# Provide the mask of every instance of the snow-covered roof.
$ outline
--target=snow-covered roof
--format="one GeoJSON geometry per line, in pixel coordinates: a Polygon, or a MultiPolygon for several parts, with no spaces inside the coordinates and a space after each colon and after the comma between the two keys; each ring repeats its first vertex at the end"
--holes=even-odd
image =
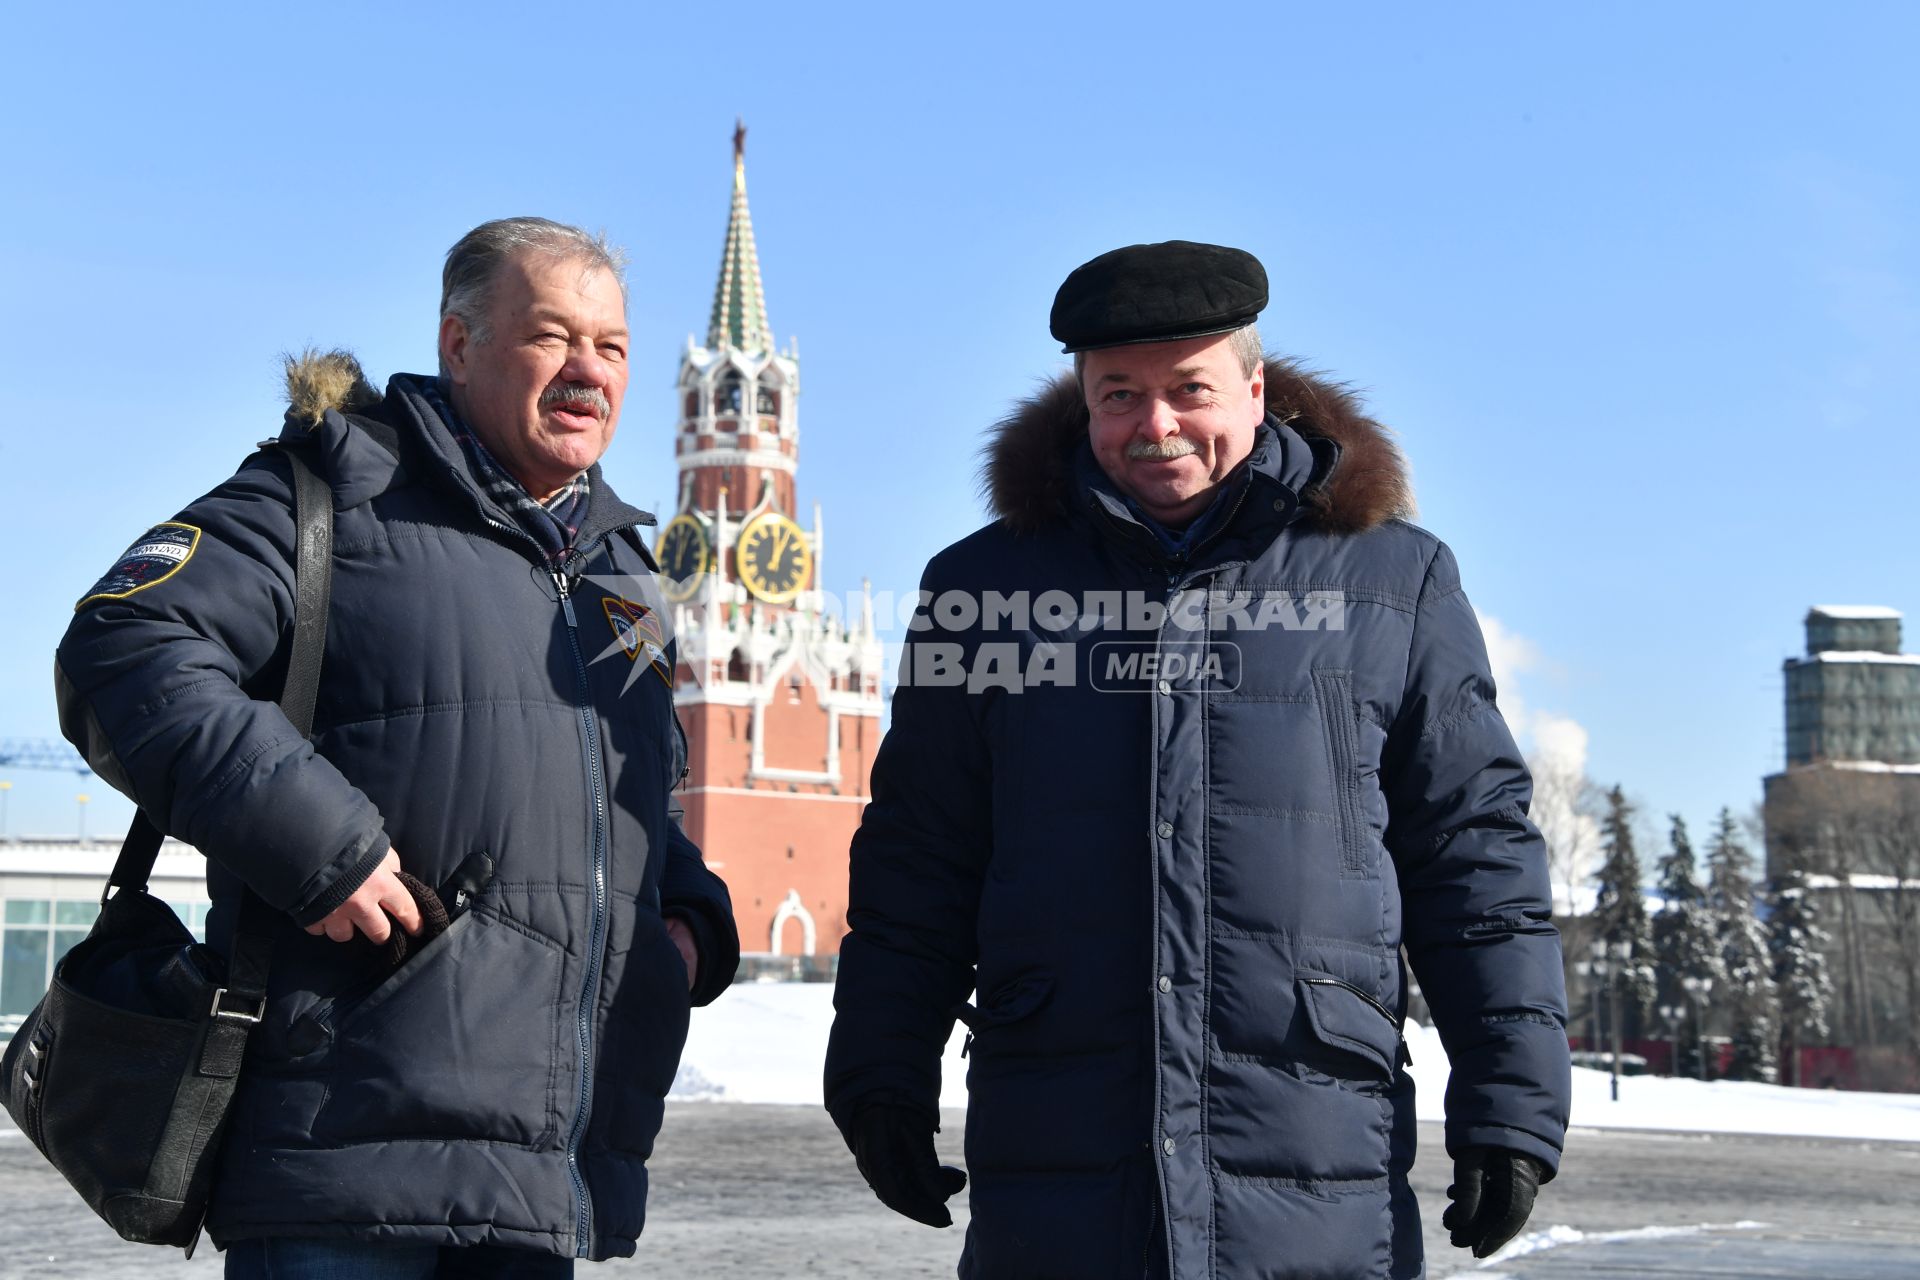
{"type": "Polygon", "coordinates": [[[1920,775],[1920,764],[1895,764],[1876,761],[1825,761],[1821,763],[1834,768],[1865,772],[1920,775]]]}
{"type": "Polygon", "coordinates": [[[1832,650],[1818,652],[1798,661],[1845,663],[1872,663],[1906,665],[1920,665],[1920,654],[1890,653],[1875,651],[1851,651],[1832,650]]]}
{"type": "MultiPolygon", "coordinates": [[[[1867,873],[1855,873],[1848,877],[1851,887],[1857,891],[1888,891],[1903,889],[1909,892],[1920,891],[1920,879],[1908,879],[1903,881],[1891,875],[1867,873]]],[[[1809,888],[1827,890],[1838,888],[1841,883],[1837,877],[1829,875],[1808,875],[1805,882],[1809,888]]]]}
{"type": "MultiPolygon", "coordinates": [[[[120,840],[110,841],[0,841],[0,875],[79,877],[104,884],[117,858],[120,840]]],[[[206,873],[206,859],[189,845],[168,839],[164,842],[155,863],[153,875],[156,879],[201,879],[206,873]]]]}
{"type": "Polygon", "coordinates": [[[1871,605],[1814,605],[1809,613],[1833,619],[1848,620],[1900,620],[1903,616],[1902,611],[1890,607],[1871,605]]]}

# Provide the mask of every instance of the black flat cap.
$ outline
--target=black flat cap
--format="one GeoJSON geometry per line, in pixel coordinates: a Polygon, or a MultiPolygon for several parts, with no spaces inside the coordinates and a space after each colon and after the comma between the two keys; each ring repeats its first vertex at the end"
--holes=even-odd
{"type": "Polygon", "coordinates": [[[1251,323],[1268,302],[1268,280],[1262,264],[1245,250],[1178,240],[1128,246],[1101,255],[1073,270],[1057,292],[1050,315],[1050,331],[1068,353],[1128,344],[1165,341],[1229,332],[1251,323]]]}

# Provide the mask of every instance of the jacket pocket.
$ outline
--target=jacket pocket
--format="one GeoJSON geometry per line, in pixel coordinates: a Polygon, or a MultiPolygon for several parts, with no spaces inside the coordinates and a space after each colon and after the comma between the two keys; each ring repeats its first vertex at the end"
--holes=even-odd
{"type": "Polygon", "coordinates": [[[998,984],[991,993],[983,997],[978,1006],[962,1002],[952,1010],[954,1016],[974,1032],[1012,1024],[1034,1014],[1050,998],[1053,988],[1053,977],[1043,973],[1027,973],[998,984]]]}
{"type": "Polygon", "coordinates": [[[553,1143],[558,1130],[558,1075],[564,951],[557,943],[489,909],[473,907],[455,919],[448,929],[356,1003],[335,1005],[328,1014],[331,1036],[328,1091],[315,1120],[315,1139],[326,1142],[351,1142],[413,1137],[487,1140],[544,1149],[553,1143]]]}
{"type": "MultiPolygon", "coordinates": [[[[1404,1054],[1399,1024],[1388,1009],[1377,999],[1352,984],[1329,976],[1309,975],[1297,979],[1299,999],[1314,1039],[1324,1046],[1337,1050],[1351,1063],[1369,1068],[1365,1076],[1390,1082],[1404,1054]]],[[[1338,1074],[1352,1076],[1351,1070],[1338,1074]]]]}
{"type": "Polygon", "coordinates": [[[1366,876],[1367,866],[1359,790],[1357,724],[1350,672],[1342,670],[1315,669],[1312,674],[1316,704],[1320,713],[1329,759],[1341,854],[1342,878],[1366,876]]]}

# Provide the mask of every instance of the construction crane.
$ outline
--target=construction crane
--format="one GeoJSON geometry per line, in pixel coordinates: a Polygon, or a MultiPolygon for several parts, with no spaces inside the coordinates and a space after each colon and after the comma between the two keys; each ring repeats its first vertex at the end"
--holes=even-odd
{"type": "Polygon", "coordinates": [[[66,743],[41,739],[0,739],[0,768],[27,769],[70,772],[83,777],[91,775],[92,771],[83,758],[66,743]]]}
{"type": "MultiPolygon", "coordinates": [[[[51,739],[0,739],[0,770],[25,769],[70,772],[84,778],[93,772],[83,758],[66,743],[51,739]]],[[[13,784],[12,780],[0,779],[0,842],[8,839],[7,809],[13,784]]],[[[83,839],[86,807],[90,797],[81,795],[74,797],[79,807],[77,821],[83,839]]]]}

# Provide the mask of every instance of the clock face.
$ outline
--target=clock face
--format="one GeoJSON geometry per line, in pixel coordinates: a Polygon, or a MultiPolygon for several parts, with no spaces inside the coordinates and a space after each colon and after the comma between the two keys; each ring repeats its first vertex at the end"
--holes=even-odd
{"type": "Polygon", "coordinates": [[[790,603],[807,585],[812,573],[812,551],[804,533],[791,519],[777,512],[766,512],[750,521],[743,529],[735,548],[737,570],[741,581],[756,598],[771,604],[790,603]]]}
{"type": "Polygon", "coordinates": [[[698,591],[703,577],[713,566],[712,546],[704,526],[692,516],[682,514],[673,518],[661,532],[656,541],[655,556],[660,566],[662,592],[667,599],[677,603],[689,599],[698,591]]]}

